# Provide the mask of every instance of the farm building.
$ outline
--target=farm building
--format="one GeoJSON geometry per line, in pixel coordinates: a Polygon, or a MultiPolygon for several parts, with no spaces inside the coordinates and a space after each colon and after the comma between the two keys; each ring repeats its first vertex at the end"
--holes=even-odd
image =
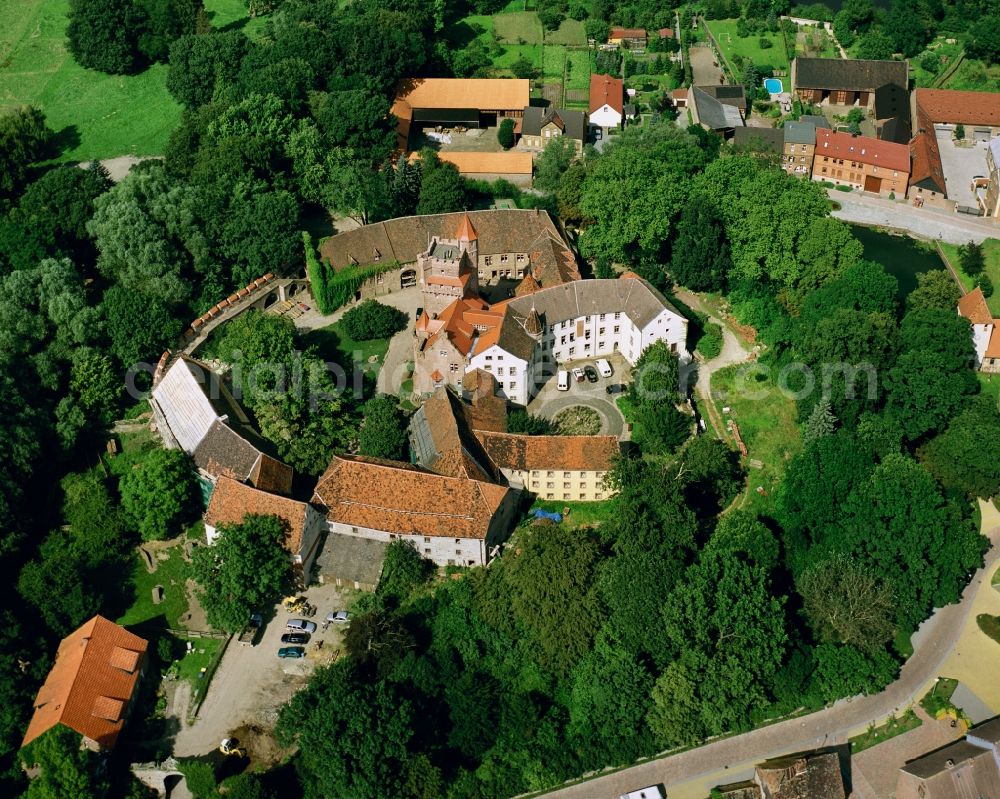
{"type": "Polygon", "coordinates": [[[858,105],[863,108],[873,110],[876,102],[876,91],[887,84],[893,84],[905,90],[908,85],[908,62],[888,60],[845,60],[798,57],[792,60],[791,71],[792,87],[802,101],[816,104],[845,105],[858,105]]]}

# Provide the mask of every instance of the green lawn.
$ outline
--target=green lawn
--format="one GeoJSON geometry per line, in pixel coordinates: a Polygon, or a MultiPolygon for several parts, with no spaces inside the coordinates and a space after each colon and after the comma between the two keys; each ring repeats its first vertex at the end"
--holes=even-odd
{"type": "Polygon", "coordinates": [[[788,460],[801,449],[801,440],[796,418],[795,402],[781,391],[775,383],[776,376],[761,369],[755,363],[728,367],[713,374],[711,382],[713,400],[723,422],[731,418],[737,425],[748,451],[747,459],[762,461],[763,468],[748,468],[750,492],[745,504],[762,511],[773,509],[773,495],[782,477],[788,460]],[[730,409],[728,413],[723,411],[724,406],[730,409]]]}
{"type": "Polygon", "coordinates": [[[980,61],[973,59],[965,59],[957,70],[946,82],[941,88],[956,90],[965,90],[991,92],[1000,92],[1000,63],[989,66],[980,61]]]}
{"type": "Polygon", "coordinates": [[[540,44],[543,40],[543,29],[536,13],[532,12],[499,13],[493,17],[494,30],[500,42],[507,44],[540,44]]]}
{"type": "Polygon", "coordinates": [[[938,678],[934,686],[920,701],[920,705],[932,718],[936,718],[939,711],[954,709],[951,698],[959,683],[957,679],[945,678],[938,678]]]}
{"type": "MultiPolygon", "coordinates": [[[[990,397],[995,405],[1000,409],[1000,376],[988,374],[989,373],[976,372],[979,381],[981,394],[990,397]]],[[[998,571],[998,578],[1000,578],[1000,571],[998,571]]]]}
{"type": "Polygon", "coordinates": [[[131,579],[135,592],[133,604],[116,622],[127,626],[149,626],[155,628],[171,627],[176,629],[181,626],[179,617],[188,611],[188,601],[185,589],[185,580],[191,576],[191,566],[183,559],[179,545],[165,551],[169,554],[167,560],[157,560],[157,570],[152,573],[147,571],[143,557],[137,552],[134,558],[131,579]],[[164,588],[164,599],[158,604],[153,604],[152,591],[158,584],[164,588]]]}
{"type": "Polygon", "coordinates": [[[724,56],[735,69],[737,68],[732,58],[736,55],[751,59],[758,66],[768,65],[776,69],[787,70],[789,65],[782,35],[777,33],[752,34],[745,38],[741,38],[736,35],[736,19],[706,21],[705,24],[716,39],[724,56]],[[759,44],[761,36],[772,42],[773,46],[763,50],[759,44]]]}
{"type": "Polygon", "coordinates": [[[912,710],[908,710],[898,718],[891,718],[879,727],[872,728],[860,735],[849,739],[852,755],[909,731],[915,729],[921,725],[921,721],[912,710]]]}
{"type": "MultiPolygon", "coordinates": [[[[985,264],[985,274],[989,277],[995,288],[994,294],[986,300],[992,313],[996,316],[1000,316],[1000,239],[988,239],[983,242],[983,248],[985,264]]],[[[958,245],[940,243],[941,248],[957,272],[966,290],[971,290],[975,284],[972,278],[962,271],[958,245]]]]}
{"type": "Polygon", "coordinates": [[[249,18],[246,0],[204,0],[203,3],[212,26],[218,29],[239,29],[249,36],[253,37],[259,34],[266,23],[266,17],[249,18]]]}
{"type": "Polygon", "coordinates": [[[1000,617],[995,616],[988,614],[979,614],[976,619],[977,623],[981,631],[994,641],[1000,644],[1000,617]]]}
{"type": "Polygon", "coordinates": [[[65,48],[68,0],[6,0],[0,4],[0,110],[26,104],[37,106],[45,113],[49,125],[61,135],[62,151],[58,160],[71,162],[128,155],[157,155],[163,152],[170,132],[179,122],[181,109],[165,89],[166,65],[155,65],[136,76],[113,76],[85,69],[76,64],[65,48]]]}
{"type": "Polygon", "coordinates": [[[951,36],[937,36],[922,53],[909,61],[911,72],[915,87],[930,87],[939,76],[950,66],[963,50],[962,40],[956,40],[954,44],[948,44],[947,39],[951,36]],[[929,71],[923,68],[922,63],[926,56],[931,55],[937,56],[939,65],[936,71],[929,71]]]}
{"type": "Polygon", "coordinates": [[[545,33],[545,39],[546,43],[559,44],[583,47],[587,47],[587,39],[585,29],[584,22],[568,18],[564,19],[559,28],[555,31],[545,33]]]}
{"type": "Polygon", "coordinates": [[[335,361],[346,369],[357,363],[363,366],[364,371],[376,373],[384,361],[389,345],[389,339],[376,339],[364,341],[354,341],[343,331],[341,323],[337,322],[324,328],[313,330],[305,336],[305,345],[317,347],[321,357],[329,361],[335,361]],[[369,359],[374,356],[378,361],[370,364],[369,359]]]}
{"type": "Polygon", "coordinates": [[[546,511],[563,513],[567,508],[571,512],[564,516],[562,524],[575,528],[597,526],[611,518],[613,506],[610,501],[581,502],[546,500],[537,499],[531,507],[542,509],[546,511]]]}
{"type": "Polygon", "coordinates": [[[840,58],[839,52],[835,46],[831,37],[824,29],[810,26],[799,27],[796,37],[796,54],[807,57],[834,58],[840,58]]]}

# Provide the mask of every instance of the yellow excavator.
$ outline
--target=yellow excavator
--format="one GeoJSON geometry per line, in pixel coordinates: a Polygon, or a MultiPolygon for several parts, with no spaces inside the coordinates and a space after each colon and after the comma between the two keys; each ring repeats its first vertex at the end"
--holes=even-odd
{"type": "Polygon", "coordinates": [[[299,614],[305,616],[311,616],[315,614],[316,608],[308,602],[304,596],[290,596],[283,599],[282,604],[285,609],[288,613],[299,614]]]}
{"type": "Polygon", "coordinates": [[[221,741],[219,748],[219,751],[226,756],[235,756],[245,758],[246,756],[246,749],[238,747],[239,741],[235,738],[226,738],[221,741]]]}

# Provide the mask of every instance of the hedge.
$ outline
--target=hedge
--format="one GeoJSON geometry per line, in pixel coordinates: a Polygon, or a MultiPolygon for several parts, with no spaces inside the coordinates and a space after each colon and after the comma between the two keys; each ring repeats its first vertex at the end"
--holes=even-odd
{"type": "Polygon", "coordinates": [[[360,286],[369,278],[399,268],[399,262],[391,261],[383,264],[351,265],[339,270],[332,270],[328,263],[318,260],[309,232],[302,232],[306,257],[306,266],[313,297],[321,313],[330,314],[353,299],[360,286]]]}

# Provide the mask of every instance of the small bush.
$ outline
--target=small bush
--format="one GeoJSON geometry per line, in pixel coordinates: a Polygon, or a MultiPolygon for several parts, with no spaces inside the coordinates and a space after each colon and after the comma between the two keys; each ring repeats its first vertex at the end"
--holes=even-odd
{"type": "Polygon", "coordinates": [[[983,295],[987,298],[991,297],[994,292],[994,286],[990,278],[985,274],[981,274],[976,280],[976,285],[978,285],[982,291],[983,295]]]}
{"type": "Polygon", "coordinates": [[[500,145],[506,150],[514,146],[515,140],[514,130],[515,126],[514,120],[509,118],[504,118],[500,123],[497,134],[497,138],[500,145]]]}
{"type": "Polygon", "coordinates": [[[721,354],[724,341],[722,327],[715,323],[709,323],[705,328],[704,333],[698,342],[695,350],[707,360],[717,357],[721,354]]]}
{"type": "Polygon", "coordinates": [[[773,43],[771,39],[761,36],[758,42],[759,46],[761,50],[769,49],[773,47],[773,43]]]}
{"type": "Polygon", "coordinates": [[[836,185],[835,188],[836,190],[844,192],[850,192],[854,189],[848,185],[836,185]]]}
{"type": "Polygon", "coordinates": [[[352,340],[359,341],[389,338],[406,327],[407,319],[406,314],[397,309],[369,299],[346,312],[342,319],[343,329],[352,340]]]}

